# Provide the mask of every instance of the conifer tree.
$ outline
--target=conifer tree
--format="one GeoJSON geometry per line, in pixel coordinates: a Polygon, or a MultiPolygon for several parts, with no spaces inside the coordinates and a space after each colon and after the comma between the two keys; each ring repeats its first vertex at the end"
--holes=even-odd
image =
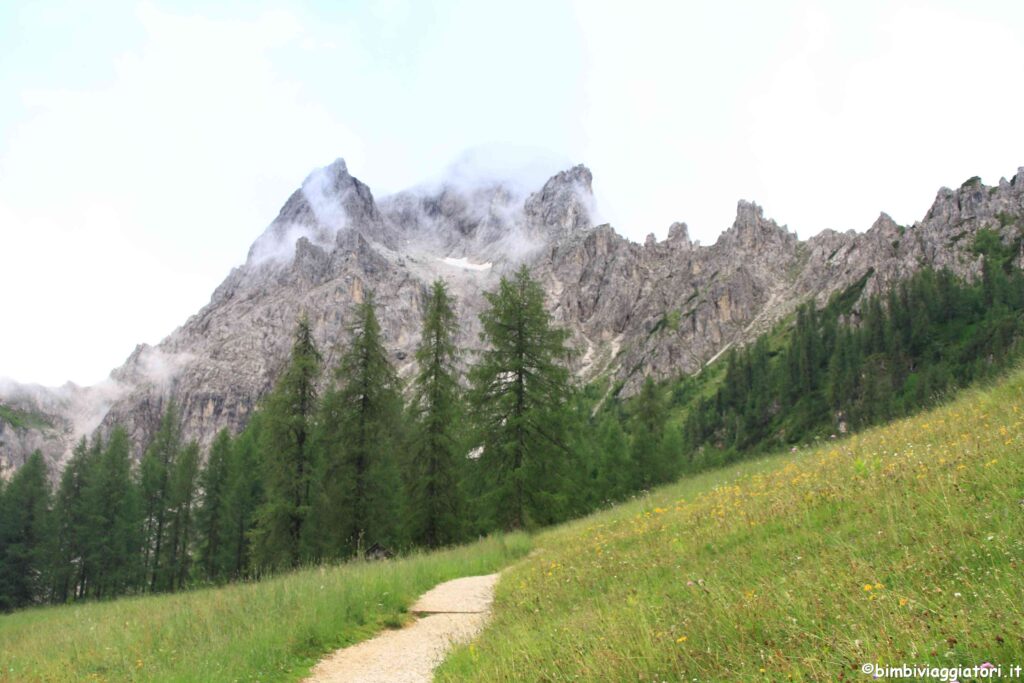
{"type": "Polygon", "coordinates": [[[41,454],[37,449],[16,473],[0,499],[0,610],[5,611],[39,603],[48,598],[50,584],[47,574],[50,565],[48,553],[51,530],[50,517],[50,495],[46,465],[41,454]]]}
{"type": "Polygon", "coordinates": [[[168,500],[169,508],[168,541],[167,545],[168,557],[165,563],[165,571],[164,588],[172,591],[184,587],[188,578],[191,562],[191,552],[193,521],[193,507],[195,498],[199,451],[198,445],[192,441],[181,451],[171,475],[168,500]]]}
{"type": "Polygon", "coordinates": [[[87,481],[95,466],[94,451],[90,449],[84,436],[76,446],[62,473],[54,504],[54,550],[52,554],[53,572],[53,599],[57,602],[66,602],[78,597],[85,581],[84,568],[84,542],[89,533],[87,514],[84,495],[87,481]]]}
{"type": "Polygon", "coordinates": [[[562,410],[570,391],[565,331],[554,326],[544,306],[544,291],[524,266],[510,279],[502,278],[497,291],[484,294],[491,307],[479,316],[483,327],[482,338],[489,346],[471,372],[472,404],[482,449],[478,470],[484,478],[485,497],[495,522],[506,529],[518,529],[558,519],[562,513],[565,492],[561,485],[568,448],[565,440],[562,410]]]}
{"type": "Polygon", "coordinates": [[[297,325],[290,360],[266,402],[260,448],[266,498],[258,512],[255,536],[255,559],[260,566],[274,568],[297,565],[309,554],[304,547],[304,528],[310,513],[314,455],[311,438],[314,414],[317,408],[317,385],[321,370],[321,356],[314,342],[308,318],[303,317],[297,325]]]}
{"type": "Polygon", "coordinates": [[[259,460],[259,445],[261,438],[262,413],[257,412],[243,431],[233,443],[229,456],[225,489],[224,514],[224,549],[221,573],[228,578],[239,578],[248,574],[251,563],[251,538],[254,529],[256,512],[263,502],[263,486],[259,460]]]}
{"type": "Polygon", "coordinates": [[[652,378],[646,377],[634,407],[633,422],[632,460],[634,468],[634,487],[638,489],[646,489],[666,481],[671,477],[666,461],[663,446],[664,429],[667,413],[659,390],[652,378]]]}
{"type": "Polygon", "coordinates": [[[464,507],[462,483],[465,455],[459,427],[463,413],[456,366],[458,353],[454,340],[458,327],[453,301],[443,280],[438,279],[433,284],[424,316],[421,341],[415,356],[420,368],[415,380],[414,412],[416,423],[410,475],[409,518],[413,543],[433,547],[454,543],[462,538],[464,507]]]}
{"type": "Polygon", "coordinates": [[[633,487],[633,467],[630,457],[630,445],[628,437],[622,428],[621,421],[617,415],[610,413],[599,422],[597,439],[599,456],[597,484],[600,502],[622,500],[633,487]]]}
{"type": "Polygon", "coordinates": [[[227,529],[227,517],[225,513],[232,444],[231,436],[227,429],[223,429],[217,435],[211,447],[208,459],[199,476],[199,485],[202,491],[202,498],[197,514],[197,533],[199,540],[199,554],[205,578],[209,580],[220,578],[224,570],[225,533],[227,529]]]}
{"type": "Polygon", "coordinates": [[[402,419],[402,402],[397,375],[386,354],[371,292],[356,308],[348,345],[335,372],[335,385],[324,397],[320,421],[319,443],[322,455],[321,466],[323,486],[318,501],[318,537],[321,552],[330,557],[359,551],[376,543],[389,548],[399,542],[399,521],[402,517],[400,490],[401,482],[397,468],[396,455],[402,419]]]}
{"type": "Polygon", "coordinates": [[[168,517],[170,479],[182,447],[181,438],[180,418],[176,403],[172,398],[162,416],[157,432],[147,449],[140,464],[141,486],[145,518],[145,541],[143,563],[147,572],[150,590],[156,590],[159,577],[163,576],[162,563],[167,553],[165,546],[165,536],[168,517]]]}
{"type": "Polygon", "coordinates": [[[85,556],[90,578],[85,591],[86,596],[100,598],[122,594],[140,583],[141,511],[138,486],[132,475],[129,439],[122,427],[115,427],[106,446],[98,456],[93,473],[87,479],[84,498],[91,533],[86,543],[85,556]]]}

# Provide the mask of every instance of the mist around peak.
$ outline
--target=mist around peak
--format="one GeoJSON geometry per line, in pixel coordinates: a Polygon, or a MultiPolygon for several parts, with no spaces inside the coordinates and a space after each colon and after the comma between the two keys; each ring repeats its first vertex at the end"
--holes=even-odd
{"type": "Polygon", "coordinates": [[[527,258],[552,238],[552,226],[575,228],[594,224],[598,213],[590,185],[591,175],[588,169],[549,151],[521,146],[494,144],[470,148],[436,174],[410,188],[375,199],[367,186],[351,174],[343,158],[310,173],[281,209],[277,217],[251,246],[246,265],[287,264],[295,257],[295,244],[302,238],[330,253],[340,244],[340,233],[353,230],[388,249],[443,257],[520,261],[527,258]],[[572,206],[573,219],[550,221],[550,216],[564,209],[567,199],[572,206]]]}

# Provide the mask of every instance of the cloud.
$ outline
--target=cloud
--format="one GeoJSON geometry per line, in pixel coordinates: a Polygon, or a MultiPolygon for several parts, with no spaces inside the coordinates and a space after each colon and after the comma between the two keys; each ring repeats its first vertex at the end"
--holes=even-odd
{"type": "Polygon", "coordinates": [[[1020,165],[1024,129],[1012,123],[1012,113],[1024,107],[1024,90],[1010,86],[1024,57],[1024,5],[1008,1],[966,5],[908,2],[837,3],[784,0],[777,3],[639,2],[629,4],[582,0],[573,3],[586,42],[586,103],[579,117],[587,139],[586,156],[595,176],[595,192],[607,206],[615,226],[637,240],[651,230],[663,236],[673,221],[686,220],[693,236],[709,244],[732,222],[738,198],[758,200],[769,214],[807,237],[825,228],[866,230],[881,209],[908,223],[923,216],[940,185],[955,184],[976,173],[991,183],[1020,165]]]}
{"type": "Polygon", "coordinates": [[[463,152],[436,177],[423,184],[427,187],[452,186],[466,193],[498,184],[524,199],[531,193],[540,189],[547,180],[558,172],[569,168],[577,162],[552,151],[528,146],[492,143],[473,147],[463,152]]]}
{"type": "Polygon", "coordinates": [[[190,353],[169,353],[155,347],[141,346],[135,358],[135,364],[128,368],[128,372],[116,378],[110,377],[86,387],[79,386],[69,382],[59,386],[48,387],[37,384],[22,384],[5,377],[0,377],[0,399],[33,411],[66,417],[71,423],[71,443],[81,437],[91,435],[100,424],[114,403],[140,388],[150,387],[167,394],[173,382],[195,357],[190,353]]]}
{"type": "Polygon", "coordinates": [[[165,392],[169,390],[172,383],[186,366],[195,358],[192,354],[183,352],[179,353],[166,352],[156,347],[145,346],[140,349],[132,378],[134,384],[147,384],[158,388],[165,392]]]}
{"type": "Polygon", "coordinates": [[[204,304],[231,267],[239,262],[259,225],[266,225],[296,182],[325,156],[342,153],[358,165],[362,156],[361,142],[340,120],[310,97],[297,75],[281,71],[278,53],[300,51],[307,34],[297,17],[277,10],[241,20],[180,16],[144,3],[135,16],[145,38],[139,46],[123,51],[112,66],[112,78],[98,86],[78,89],[72,86],[23,91],[20,99],[24,114],[0,143],[0,223],[4,235],[0,258],[0,289],[33,293],[5,300],[5,315],[12,323],[0,340],[0,374],[57,385],[70,378],[84,384],[98,381],[140,341],[156,342],[204,304]]]}
{"type": "Polygon", "coordinates": [[[247,264],[253,266],[269,262],[287,263],[294,257],[296,244],[303,237],[328,251],[332,249],[338,233],[348,227],[349,218],[345,209],[347,199],[353,188],[349,184],[340,190],[335,185],[337,178],[332,174],[345,167],[345,162],[339,158],[331,166],[318,168],[308,175],[300,188],[298,198],[294,197],[287,202],[283,213],[266,229],[250,248],[247,264]],[[306,206],[300,207],[294,204],[300,197],[306,206]],[[307,206],[312,215],[305,212],[307,206]]]}
{"type": "Polygon", "coordinates": [[[1024,39],[1010,27],[1021,24],[975,12],[909,3],[897,3],[869,9],[856,17],[809,7],[805,10],[800,35],[793,48],[753,94],[747,112],[749,139],[763,194],[771,198],[778,217],[795,225],[804,238],[824,228],[865,230],[883,209],[904,225],[922,218],[940,186],[956,185],[976,173],[992,184],[1018,167],[1024,148],[1024,134],[1019,126],[1001,124],[1001,112],[1019,111],[1024,105],[1021,88],[1006,88],[1007,65],[1024,63],[1024,39]],[[849,31],[864,31],[861,41],[851,42],[849,31]]]}

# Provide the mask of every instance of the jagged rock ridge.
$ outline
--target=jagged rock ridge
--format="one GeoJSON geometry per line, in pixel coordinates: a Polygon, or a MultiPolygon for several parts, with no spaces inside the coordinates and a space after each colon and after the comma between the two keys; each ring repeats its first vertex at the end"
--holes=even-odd
{"type": "Polygon", "coordinates": [[[140,345],[102,388],[65,388],[63,400],[40,391],[2,391],[8,404],[47,418],[50,427],[16,429],[0,420],[0,463],[9,469],[23,461],[31,448],[40,447],[58,464],[75,438],[102,417],[101,430],[125,424],[137,445],[147,442],[169,397],[181,406],[186,435],[207,444],[221,427],[239,431],[270,387],[287,356],[296,319],[306,312],[329,366],[336,360],[352,304],[375,292],[385,338],[400,373],[410,375],[427,285],[436,277],[445,277],[457,298],[462,327],[459,344],[471,353],[480,346],[478,316],[484,305],[482,293],[522,262],[528,263],[545,286],[555,317],[570,330],[577,349],[573,370],[584,380],[607,374],[631,394],[647,374],[659,378],[696,371],[731,346],[749,341],[810,297],[823,304],[831,294],[867,277],[866,296],[927,266],[945,267],[968,279],[979,275],[982,259],[971,251],[974,233],[983,228],[998,229],[1008,244],[1024,226],[1024,171],[992,188],[973,180],[956,190],[943,188],[923,220],[904,228],[883,213],[866,233],[824,231],[805,241],[765,216],[757,204],[740,200],[735,221],[712,246],[691,243],[685,223],[672,224],[665,241],[630,242],[607,225],[595,226],[591,171],[580,165],[557,174],[531,194],[501,182],[434,184],[379,199],[340,160],[309,175],[250,249],[245,264],[233,270],[213,294],[210,303],[155,347],[140,345]]]}

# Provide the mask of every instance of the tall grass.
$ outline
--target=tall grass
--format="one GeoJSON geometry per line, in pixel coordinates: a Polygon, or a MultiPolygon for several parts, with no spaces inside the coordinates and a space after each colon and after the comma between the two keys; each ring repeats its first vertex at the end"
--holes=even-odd
{"type": "Polygon", "coordinates": [[[24,611],[0,617],[0,681],[297,681],[323,654],[371,636],[383,628],[398,626],[406,619],[406,610],[419,594],[443,580],[496,571],[527,552],[531,541],[523,534],[492,537],[467,546],[435,553],[419,553],[388,562],[355,562],[332,567],[306,569],[264,581],[182,593],[24,611]]]}
{"type": "Polygon", "coordinates": [[[454,577],[491,572],[525,555],[532,543],[537,552],[512,567],[499,583],[495,619],[477,642],[457,650],[438,673],[441,681],[867,680],[862,664],[1024,665],[1024,370],[992,388],[971,390],[943,408],[819,447],[771,457],[692,477],[644,498],[528,538],[524,534],[490,538],[470,546],[388,562],[308,569],[258,583],[169,595],[33,610],[0,617],[0,681],[285,681],[298,679],[325,653],[402,623],[410,601],[429,587],[454,577]]]}
{"type": "Polygon", "coordinates": [[[1024,660],[1024,371],[993,387],[969,391],[947,406],[845,439],[694,477],[635,502],[538,535],[535,554],[506,573],[498,587],[495,619],[477,642],[456,651],[441,668],[438,681],[743,681],[872,680],[860,671],[863,664],[927,664],[942,667],[996,664],[1005,669],[1024,660]]]}

